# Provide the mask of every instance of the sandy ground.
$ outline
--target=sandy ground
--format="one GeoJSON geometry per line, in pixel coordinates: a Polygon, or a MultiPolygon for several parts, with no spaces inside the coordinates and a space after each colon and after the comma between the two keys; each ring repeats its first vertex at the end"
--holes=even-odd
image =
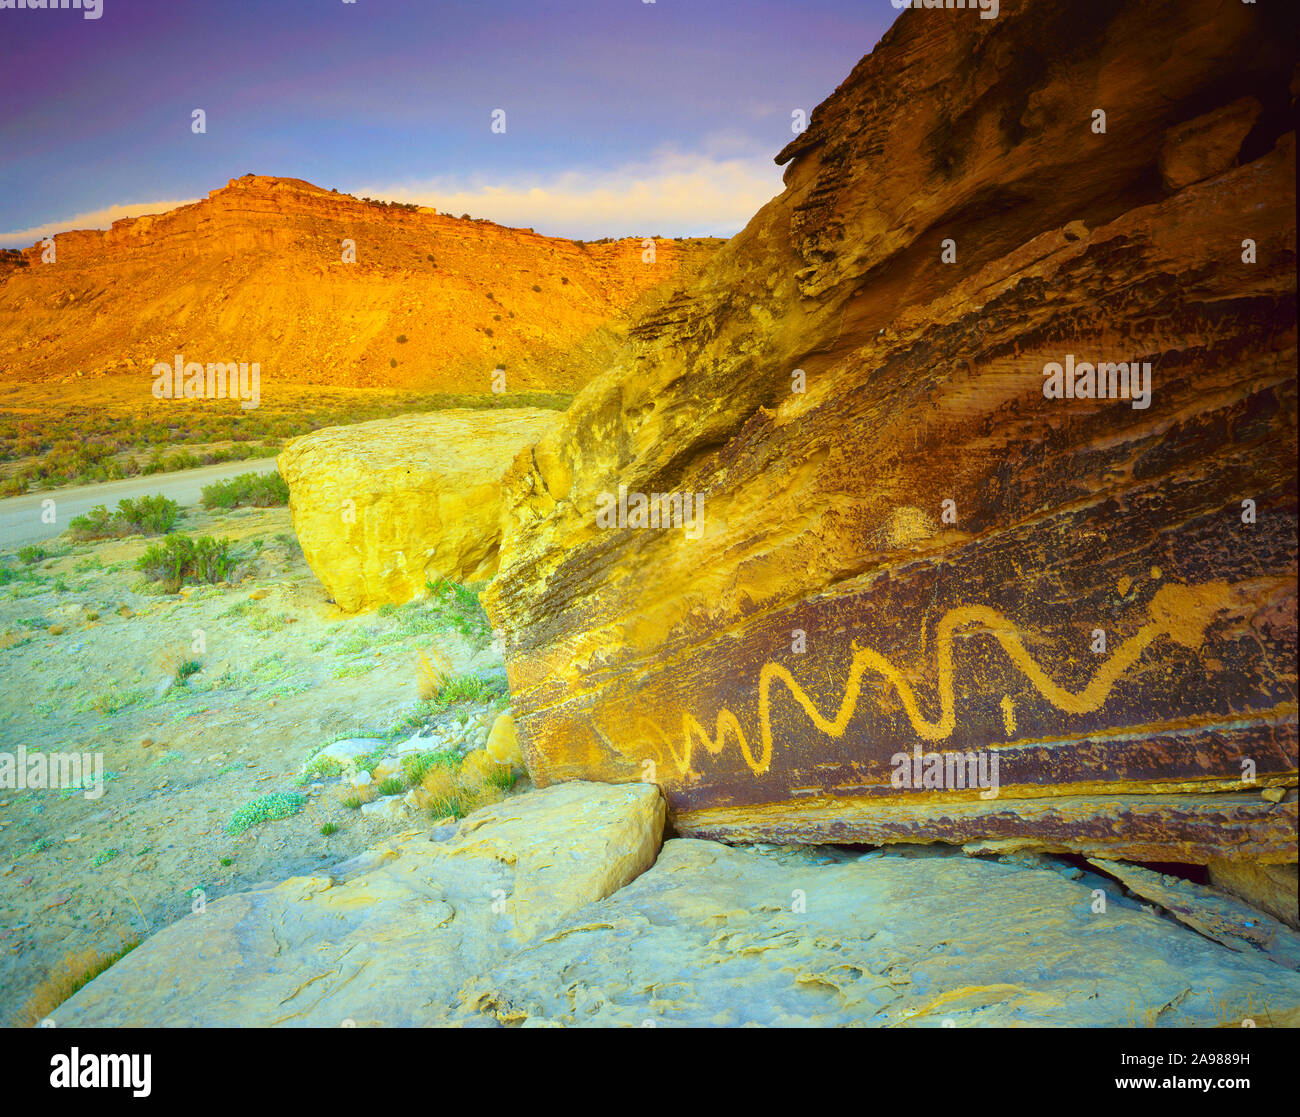
{"type": "MultiPolygon", "coordinates": [[[[409,738],[412,728],[398,729],[418,704],[414,651],[436,643],[459,671],[501,677],[500,656],[451,632],[431,631],[429,606],[419,601],[381,615],[342,615],[300,557],[286,508],[207,513],[190,508],[179,530],[238,539],[246,576],[231,588],[205,587],[165,596],[145,582],[133,563],[150,541],[143,537],[56,546],[67,553],[33,566],[39,580],[0,586],[0,751],[97,752],[104,756],[104,794],[91,800],[75,789],[0,789],[0,1022],[10,1021],[52,966],[67,953],[88,948],[110,951],[190,913],[198,888],[207,901],[261,882],[278,881],[353,855],[389,834],[428,821],[415,815],[383,822],[344,805],[337,779],[301,782],[303,762],[320,746],[347,736],[409,738]],[[230,836],[224,831],[234,809],[271,792],[296,792],[309,798],[299,814],[230,836]],[[186,658],[203,664],[186,686],[165,686],[186,658]],[[327,838],[320,829],[330,821],[340,828],[327,838]]],[[[455,705],[422,724],[473,737],[506,700],[455,705]]]]}

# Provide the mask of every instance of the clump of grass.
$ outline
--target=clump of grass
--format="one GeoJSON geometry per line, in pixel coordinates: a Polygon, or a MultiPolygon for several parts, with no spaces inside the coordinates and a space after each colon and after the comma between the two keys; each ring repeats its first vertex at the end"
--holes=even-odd
{"type": "Polygon", "coordinates": [[[388,796],[400,794],[406,790],[406,784],[404,780],[397,776],[392,776],[383,780],[378,786],[378,793],[382,796],[388,796]]]}
{"type": "Polygon", "coordinates": [[[237,835],[256,825],[269,821],[279,820],[290,817],[300,811],[305,803],[306,797],[296,793],[273,793],[253,801],[237,809],[233,814],[225,830],[228,835],[237,835]]]}
{"type": "Polygon", "coordinates": [[[201,670],[201,662],[195,659],[186,659],[177,666],[174,676],[176,686],[186,686],[189,678],[201,670]]]}
{"type": "Polygon", "coordinates": [[[435,699],[453,677],[453,665],[448,656],[435,646],[431,646],[428,652],[417,650],[416,657],[416,666],[419,698],[423,701],[435,699]]]}
{"type": "Polygon", "coordinates": [[[266,473],[249,472],[205,486],[202,490],[201,503],[207,509],[219,508],[227,510],[240,506],[263,507],[280,506],[288,503],[289,491],[287,484],[278,472],[271,471],[266,473]]]}
{"type": "Polygon", "coordinates": [[[335,671],[335,678],[341,678],[358,677],[369,673],[374,670],[377,664],[373,662],[362,662],[341,666],[335,671]]]}
{"type": "Polygon", "coordinates": [[[145,693],[138,688],[123,689],[119,687],[115,687],[97,696],[82,699],[76,706],[77,712],[93,711],[107,715],[113,715],[128,707],[141,702],[146,698],[145,693]]]}
{"type": "Polygon", "coordinates": [[[407,756],[402,761],[404,773],[407,781],[412,787],[421,785],[430,770],[437,766],[452,768],[459,766],[460,756],[453,750],[434,751],[430,750],[407,756]]]}
{"type": "Polygon", "coordinates": [[[359,810],[362,805],[362,799],[359,793],[353,792],[343,797],[341,801],[343,806],[352,810],[359,810]]]}
{"type": "Polygon", "coordinates": [[[486,777],[487,784],[505,791],[511,790],[517,781],[517,774],[509,768],[502,768],[501,770],[488,773],[486,777]]]}
{"type": "Polygon", "coordinates": [[[106,506],[97,506],[85,515],[74,518],[69,524],[69,533],[75,541],[121,537],[134,534],[163,535],[173,531],[181,515],[179,503],[158,494],[134,499],[122,499],[113,513],[108,512],[106,506]]]}
{"type": "Polygon", "coordinates": [[[49,1018],[53,1010],[135,948],[141,940],[133,938],[124,942],[120,949],[106,954],[92,949],[76,951],[65,956],[38,986],[19,1014],[18,1025],[26,1027],[37,1027],[42,1020],[49,1018]]]}
{"type": "Polygon", "coordinates": [[[100,867],[117,857],[121,851],[116,848],[110,848],[103,851],[94,857],[92,864],[95,867],[100,867]]]}
{"type": "Polygon", "coordinates": [[[327,822],[319,829],[322,835],[327,837],[335,833],[339,828],[334,822],[327,822]]]}
{"type": "Polygon", "coordinates": [[[471,702],[475,703],[488,701],[502,694],[501,683],[497,680],[490,680],[474,674],[466,674],[448,678],[437,695],[428,700],[427,706],[435,712],[444,710],[453,705],[464,702],[471,702]]]}
{"type": "Polygon", "coordinates": [[[17,557],[24,565],[32,565],[50,557],[50,553],[43,548],[37,545],[29,545],[21,548],[17,551],[17,557]]]}
{"type": "Polygon", "coordinates": [[[230,553],[231,541],[226,539],[217,540],[206,536],[195,539],[179,534],[167,535],[162,544],[152,544],[136,563],[136,569],[141,570],[149,581],[159,583],[168,593],[176,593],[183,584],[213,584],[227,580],[235,565],[235,559],[230,553]]]}
{"type": "Polygon", "coordinates": [[[322,756],[316,756],[309,761],[304,770],[306,776],[317,776],[329,778],[341,776],[343,772],[343,765],[332,757],[322,756]]]}
{"type": "Polygon", "coordinates": [[[514,785],[514,776],[508,771],[496,767],[481,752],[467,754],[457,769],[455,762],[433,764],[428,768],[420,785],[427,799],[430,816],[435,819],[447,817],[461,818],[482,806],[499,800],[514,785]]]}

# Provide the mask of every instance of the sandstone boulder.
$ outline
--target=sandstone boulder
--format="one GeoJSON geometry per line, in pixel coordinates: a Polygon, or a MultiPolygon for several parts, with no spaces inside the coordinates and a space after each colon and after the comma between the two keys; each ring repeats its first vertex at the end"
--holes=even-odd
{"type": "Polygon", "coordinates": [[[1170,129],[1161,150],[1160,167],[1163,183],[1170,189],[1178,189],[1227,170],[1233,166],[1242,144],[1259,117],[1262,105],[1253,97],[1246,97],[1170,129]]]}
{"type": "Polygon", "coordinates": [[[344,611],[357,611],[390,602],[402,603],[423,592],[426,581],[442,576],[464,583],[490,578],[495,573],[500,539],[501,476],[516,454],[539,438],[558,413],[540,409],[460,409],[329,428],[292,440],[278,457],[278,468],[290,488],[290,505],[295,529],[307,562],[344,611]]]}
{"type": "Polygon", "coordinates": [[[1273,805],[1259,791],[1297,785],[1295,138],[1290,128],[1291,33],[1280,10],[1203,0],[1097,5],[1026,0],[985,21],[965,13],[907,9],[782,153],[787,187],[713,258],[702,280],[634,327],[631,344],[508,476],[501,571],[484,601],[504,639],[516,722],[533,779],[658,780],[681,835],[790,841],[948,841],[995,849],[1075,850],[1113,859],[1197,862],[1244,854],[1264,863],[1295,862],[1296,794],[1273,805]],[[1251,96],[1261,109],[1227,171],[1169,194],[1160,181],[1159,154],[1169,129],[1251,96]],[[1108,107],[1106,132],[1093,130],[1092,106],[1108,107]]]}

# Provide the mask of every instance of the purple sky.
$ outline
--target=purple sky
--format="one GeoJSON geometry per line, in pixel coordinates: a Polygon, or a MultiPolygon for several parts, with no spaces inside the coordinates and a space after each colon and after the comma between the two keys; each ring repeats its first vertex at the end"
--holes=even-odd
{"type": "Polygon", "coordinates": [[[409,200],[567,236],[732,234],[781,186],[772,157],[790,138],[792,110],[810,110],[831,92],[899,14],[885,0],[359,0],[105,0],[98,20],[75,10],[0,10],[0,246],[20,247],[61,228],[105,227],[113,217],[171,208],[249,172],[296,177],[345,192],[409,200]],[[190,130],[195,108],[207,112],[207,134],[190,130]],[[491,132],[492,111],[506,110],[506,133],[491,132]]]}

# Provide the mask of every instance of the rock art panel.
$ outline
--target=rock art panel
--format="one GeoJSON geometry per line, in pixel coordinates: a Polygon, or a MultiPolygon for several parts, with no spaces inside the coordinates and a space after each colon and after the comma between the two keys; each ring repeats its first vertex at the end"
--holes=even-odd
{"type": "Polygon", "coordinates": [[[567,413],[507,474],[501,571],[485,602],[504,638],[519,737],[535,781],[653,779],[663,787],[679,834],[791,841],[924,841],[1087,852],[1107,859],[1206,862],[1246,848],[1261,864],[1293,862],[1296,819],[1296,310],[1292,70],[1275,17],[1222,3],[1063,5],[1028,0],[990,21],[908,9],[784,151],[786,189],[713,259],[701,280],[638,324],[620,360],[579,395],[567,413]],[[1092,131],[1086,90],[1109,103],[1105,133],[1092,131]],[[1117,87],[1095,85],[1100,73],[1132,75],[1117,87]],[[1051,69],[1013,61],[1055,57],[1051,69]]]}

